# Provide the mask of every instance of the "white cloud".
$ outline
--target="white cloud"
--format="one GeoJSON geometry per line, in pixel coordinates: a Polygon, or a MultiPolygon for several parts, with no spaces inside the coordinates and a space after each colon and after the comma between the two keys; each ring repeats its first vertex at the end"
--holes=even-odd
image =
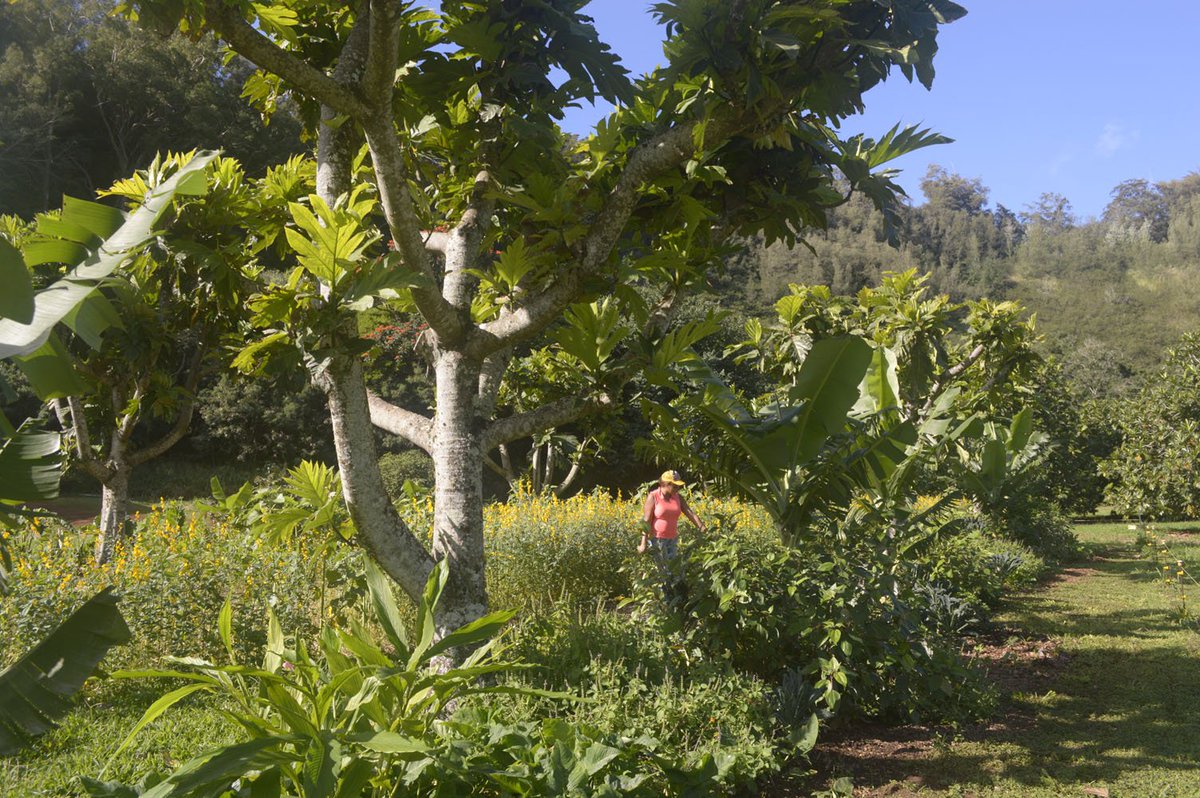
{"type": "Polygon", "coordinates": [[[1108,122],[1094,144],[1094,153],[1101,158],[1110,158],[1119,150],[1136,141],[1139,135],[1139,131],[1130,131],[1118,123],[1108,122]]]}

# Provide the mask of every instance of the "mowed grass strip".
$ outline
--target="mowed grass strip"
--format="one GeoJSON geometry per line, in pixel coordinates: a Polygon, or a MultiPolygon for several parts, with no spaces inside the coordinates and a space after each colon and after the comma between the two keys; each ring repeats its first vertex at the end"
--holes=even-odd
{"type": "MultiPolygon", "coordinates": [[[[1056,639],[1067,661],[1045,692],[1012,696],[1013,710],[1029,719],[935,748],[929,759],[913,769],[921,775],[917,787],[911,780],[901,790],[914,795],[1030,798],[1099,795],[1105,790],[1111,798],[1195,798],[1200,795],[1200,628],[1194,620],[1182,626],[1176,619],[1177,595],[1160,581],[1153,564],[1136,544],[1137,533],[1123,523],[1083,525],[1077,531],[1087,550],[1086,559],[1043,588],[1017,598],[998,620],[1007,626],[1056,639]]],[[[1191,573],[1200,574],[1200,524],[1158,524],[1174,557],[1182,558],[1191,573]]],[[[1200,589],[1192,587],[1189,605],[1200,598],[1200,589]]],[[[892,787],[871,794],[897,794],[892,787]]]]}

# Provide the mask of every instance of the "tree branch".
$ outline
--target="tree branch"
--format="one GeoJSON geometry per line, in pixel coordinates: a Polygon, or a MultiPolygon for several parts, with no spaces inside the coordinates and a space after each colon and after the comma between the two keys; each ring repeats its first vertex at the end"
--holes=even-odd
{"type": "Polygon", "coordinates": [[[362,120],[375,171],[380,199],[396,250],[410,268],[417,269],[424,278],[424,284],[412,288],[411,292],[417,308],[438,338],[452,345],[463,340],[470,318],[447,302],[439,289],[439,280],[427,247],[426,235],[422,233],[409,188],[407,170],[394,124],[389,100],[385,109],[377,109],[370,119],[362,120]]]}
{"type": "Polygon", "coordinates": [[[105,484],[112,476],[112,471],[103,464],[91,449],[90,433],[82,405],[78,397],[67,397],[67,409],[63,409],[62,400],[55,399],[52,404],[61,426],[65,430],[69,427],[75,440],[75,446],[79,465],[88,475],[105,484]]]}
{"type": "Polygon", "coordinates": [[[128,458],[131,465],[135,467],[160,456],[181,440],[186,433],[193,417],[196,404],[196,396],[203,373],[204,360],[208,350],[206,346],[198,345],[189,362],[187,375],[183,386],[186,396],[174,425],[166,434],[152,444],[139,450],[130,453],[128,458]]]}
{"type": "Polygon", "coordinates": [[[432,420],[420,414],[404,409],[385,400],[368,390],[367,399],[371,421],[374,426],[401,437],[420,448],[428,454],[432,454],[432,420]]]}
{"type": "Polygon", "coordinates": [[[394,0],[369,0],[369,44],[361,82],[362,92],[372,105],[389,104],[395,81],[397,54],[400,46],[399,3],[394,0]]]}
{"type": "MultiPolygon", "coordinates": [[[[690,122],[673,127],[639,146],[635,149],[584,240],[582,257],[577,264],[565,270],[550,286],[514,312],[482,326],[474,343],[481,357],[502,347],[530,339],[552,322],[576,297],[585,279],[601,270],[608,261],[634,210],[646,182],[686,162],[694,152],[693,136],[697,123],[690,122]]],[[[738,128],[732,119],[715,117],[709,120],[705,134],[706,140],[720,142],[732,136],[738,128]]]]}
{"type": "Polygon", "coordinates": [[[510,475],[507,474],[503,468],[492,459],[489,455],[485,454],[483,459],[486,466],[495,473],[501,477],[506,479],[511,483],[510,475]]]}
{"type": "Polygon", "coordinates": [[[205,13],[210,26],[216,30],[232,49],[259,67],[280,77],[297,89],[341,113],[358,118],[368,115],[371,109],[352,90],[278,46],[247,22],[238,10],[218,0],[205,0],[205,13]]]}
{"type": "Polygon", "coordinates": [[[941,377],[931,388],[926,401],[921,410],[922,416],[928,413],[932,408],[937,398],[951,382],[982,357],[986,350],[985,344],[980,343],[958,363],[946,371],[941,377]]]}
{"type": "Polygon", "coordinates": [[[172,428],[155,442],[147,446],[130,453],[128,459],[130,465],[135,467],[158,457],[162,455],[182,439],[189,427],[194,414],[196,400],[194,394],[184,400],[179,414],[172,428]]]}
{"type": "Polygon", "coordinates": [[[511,350],[506,349],[491,354],[484,362],[480,373],[476,403],[476,413],[477,417],[490,420],[494,414],[499,392],[504,375],[512,358],[511,350]]]}
{"type": "Polygon", "coordinates": [[[597,412],[613,406],[613,400],[607,394],[589,397],[568,397],[551,402],[531,411],[520,413],[494,421],[484,433],[482,449],[488,453],[500,445],[532,435],[537,432],[566,424],[590,413],[597,412]]]}
{"type": "Polygon", "coordinates": [[[384,570],[415,600],[419,600],[426,580],[434,565],[433,558],[392,506],[383,484],[374,442],[361,361],[355,357],[334,356],[329,362],[314,369],[313,380],[327,395],[345,503],[357,530],[358,538],[384,570]]]}
{"type": "Polygon", "coordinates": [[[446,268],[442,293],[448,303],[462,311],[469,311],[478,279],[470,273],[471,269],[482,268],[482,264],[477,262],[482,258],[482,244],[485,232],[490,220],[494,201],[487,195],[491,180],[489,172],[484,168],[476,175],[467,208],[459,222],[449,234],[444,252],[446,268]]]}

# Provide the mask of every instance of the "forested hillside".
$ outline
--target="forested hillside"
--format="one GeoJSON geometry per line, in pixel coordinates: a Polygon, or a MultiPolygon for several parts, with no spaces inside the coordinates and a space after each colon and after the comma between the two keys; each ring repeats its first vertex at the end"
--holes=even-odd
{"type": "Polygon", "coordinates": [[[810,236],[807,247],[760,246],[753,242],[731,265],[719,288],[734,295],[733,301],[749,314],[763,312],[793,283],[824,283],[836,293],[851,293],[878,282],[883,272],[913,268],[933,274],[932,287],[957,299],[980,297],[1015,299],[1035,314],[1046,350],[1058,357],[1068,375],[1088,397],[1126,395],[1140,377],[1160,366],[1167,348],[1197,324],[1200,298],[1200,172],[1157,184],[1139,178],[1116,185],[1101,219],[1078,219],[1066,197],[1049,193],[1019,212],[989,202],[989,190],[982,182],[932,166],[922,183],[925,203],[909,205],[903,213],[898,249],[887,244],[883,218],[865,197],[856,197],[832,214],[829,230],[810,236]]]}

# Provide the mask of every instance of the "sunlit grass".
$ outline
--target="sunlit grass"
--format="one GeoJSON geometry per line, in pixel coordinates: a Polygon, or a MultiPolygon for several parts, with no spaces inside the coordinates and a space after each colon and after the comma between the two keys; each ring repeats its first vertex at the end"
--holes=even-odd
{"type": "MultiPolygon", "coordinates": [[[[1137,532],[1124,523],[1083,526],[1078,530],[1089,556],[1071,576],[1017,599],[1001,620],[1009,625],[1057,638],[1068,661],[1049,689],[1042,693],[1013,696],[1015,710],[1030,714],[1032,721],[1005,731],[994,731],[947,746],[913,768],[923,779],[922,795],[1038,798],[1082,795],[1085,787],[1104,787],[1113,798],[1180,798],[1200,796],[1200,629],[1194,621],[1182,625],[1175,620],[1176,593],[1156,574],[1156,566],[1136,543],[1137,532]]],[[[1200,559],[1200,524],[1162,524],[1158,531],[1166,535],[1173,556],[1183,559],[1194,571],[1200,559]]]]}

